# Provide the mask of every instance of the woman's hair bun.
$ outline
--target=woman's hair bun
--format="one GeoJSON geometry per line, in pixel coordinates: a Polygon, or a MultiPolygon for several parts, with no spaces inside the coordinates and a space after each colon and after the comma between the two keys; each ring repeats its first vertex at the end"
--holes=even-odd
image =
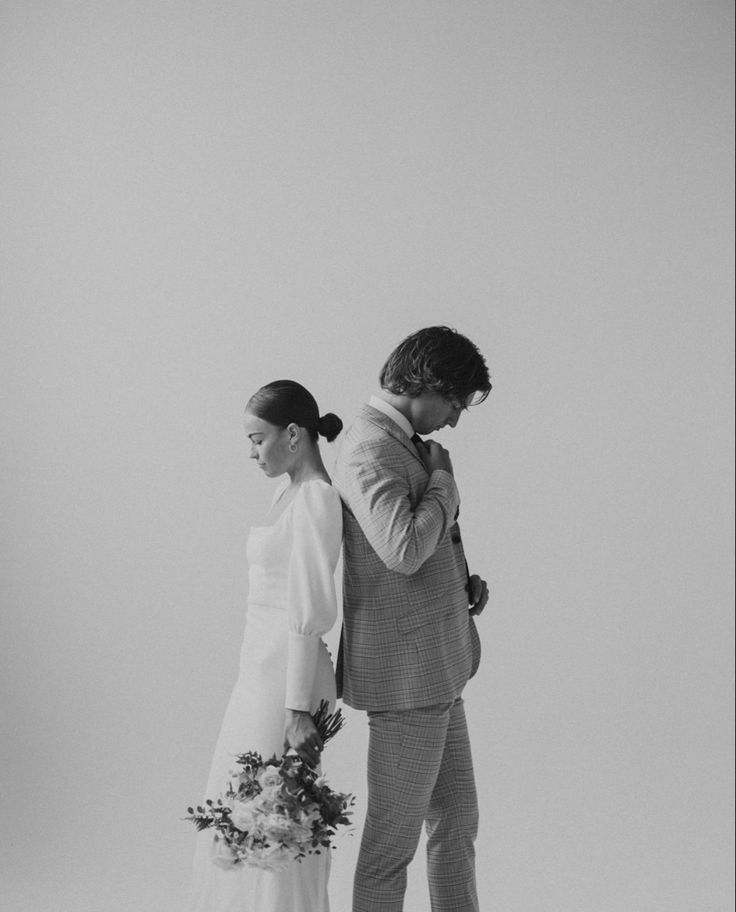
{"type": "Polygon", "coordinates": [[[327,413],[319,418],[319,422],[317,428],[318,434],[326,438],[328,442],[332,442],[338,435],[343,428],[343,424],[340,418],[336,415],[332,413],[327,413]]]}

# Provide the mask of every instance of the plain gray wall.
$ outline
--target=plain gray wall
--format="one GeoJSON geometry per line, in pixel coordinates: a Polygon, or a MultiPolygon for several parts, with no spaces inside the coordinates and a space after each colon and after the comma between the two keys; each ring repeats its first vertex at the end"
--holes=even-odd
{"type": "MultiPolygon", "coordinates": [[[[732,907],[733,310],[732,8],[729,2],[558,0],[319,2],[6,2],[0,6],[3,140],[0,151],[2,479],[2,906],[11,912],[180,912],[190,869],[194,829],[179,819],[200,794],[237,665],[247,581],[244,551],[248,526],[259,521],[273,488],[250,462],[240,420],[245,400],[260,384],[285,375],[302,381],[346,421],[372,391],[385,355],[405,334],[423,325],[448,322],[475,340],[488,358],[495,387],[490,399],[439,437],[451,450],[463,496],[462,523],[471,567],[488,578],[493,598],[481,621],[485,662],[466,692],[482,807],[479,877],[483,908],[519,912],[708,912],[732,907]]],[[[343,838],[333,860],[333,912],[346,912],[364,798],[365,719],[351,712],[349,726],[328,750],[325,763],[334,786],[357,793],[356,834],[343,838]]],[[[427,912],[420,857],[412,870],[407,912],[427,912]]]]}

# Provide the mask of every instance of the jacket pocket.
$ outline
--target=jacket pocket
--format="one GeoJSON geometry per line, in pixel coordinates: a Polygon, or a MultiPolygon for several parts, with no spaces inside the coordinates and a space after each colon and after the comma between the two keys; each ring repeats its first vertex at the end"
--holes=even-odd
{"type": "Polygon", "coordinates": [[[444,623],[450,619],[454,612],[448,609],[439,615],[426,606],[421,606],[411,610],[396,620],[397,628],[401,634],[408,635],[425,632],[440,631],[444,623]]]}

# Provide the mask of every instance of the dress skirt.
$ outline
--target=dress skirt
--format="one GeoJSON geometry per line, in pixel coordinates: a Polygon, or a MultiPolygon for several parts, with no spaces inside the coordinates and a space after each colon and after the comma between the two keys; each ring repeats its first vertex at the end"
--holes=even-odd
{"type": "MultiPolygon", "coordinates": [[[[241,651],[239,675],[226,710],[209,774],[205,796],[213,799],[224,792],[237,756],[248,751],[257,751],[265,759],[282,756],[285,716],[284,707],[288,636],[286,612],[272,606],[250,604],[247,611],[245,633],[241,651]]],[[[327,889],[330,861],[329,849],[305,858],[282,870],[270,871],[241,864],[225,870],[212,863],[213,830],[205,830],[197,835],[190,912],[329,912],[327,889]]],[[[321,642],[315,678],[312,711],[325,699],[334,707],[335,699],[335,679],[331,660],[325,645],[321,642]]]]}

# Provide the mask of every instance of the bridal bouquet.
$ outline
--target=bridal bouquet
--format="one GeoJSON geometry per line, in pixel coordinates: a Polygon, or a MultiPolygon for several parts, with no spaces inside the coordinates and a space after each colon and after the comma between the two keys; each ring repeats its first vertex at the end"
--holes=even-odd
{"type": "MultiPolygon", "coordinates": [[[[204,806],[189,807],[187,820],[191,820],[199,831],[211,828],[215,830],[213,844],[213,862],[224,868],[231,868],[242,863],[273,870],[285,867],[293,861],[331,846],[337,826],[349,824],[353,795],[333,792],[325,781],[294,752],[290,751],[279,760],[275,756],[265,761],[256,751],[240,754],[235,761],[241,769],[231,771],[235,781],[229,781],[226,792],[215,800],[207,799],[204,806]]],[[[324,744],[345,724],[341,711],[328,713],[328,704],[323,700],[313,718],[324,744]]]]}

